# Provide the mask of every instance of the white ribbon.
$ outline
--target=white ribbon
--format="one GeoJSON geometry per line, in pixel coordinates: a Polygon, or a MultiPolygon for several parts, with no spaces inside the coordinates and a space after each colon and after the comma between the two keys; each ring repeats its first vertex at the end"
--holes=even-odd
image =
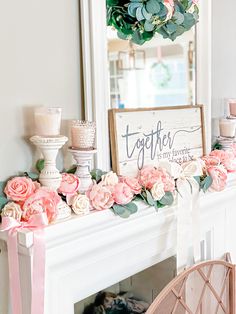
{"type": "Polygon", "coordinates": [[[165,168],[177,181],[178,198],[177,217],[177,247],[176,251],[177,259],[177,272],[179,273],[189,266],[199,261],[201,257],[200,246],[200,222],[199,189],[199,185],[193,176],[202,176],[202,165],[200,160],[194,160],[180,166],[178,163],[161,162],[160,166],[165,168]]]}

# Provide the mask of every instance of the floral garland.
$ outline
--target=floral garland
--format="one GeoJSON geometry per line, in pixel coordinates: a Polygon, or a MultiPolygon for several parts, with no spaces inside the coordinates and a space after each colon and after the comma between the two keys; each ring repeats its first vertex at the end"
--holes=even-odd
{"type": "Polygon", "coordinates": [[[131,40],[135,43],[141,45],[153,38],[156,33],[158,33],[164,37],[162,38],[170,38],[173,42],[176,38],[192,28],[198,21],[199,17],[198,0],[107,0],[107,24],[114,27],[118,33],[118,37],[125,40],[131,40]]]}
{"type": "MultiPolygon", "coordinates": [[[[161,167],[147,166],[140,170],[137,177],[131,177],[119,176],[112,171],[107,173],[97,169],[91,172],[93,183],[85,195],[78,192],[80,183],[79,178],[74,175],[75,169],[74,167],[67,171],[62,173],[62,182],[57,192],[41,186],[38,179],[39,174],[25,172],[21,176],[13,177],[6,182],[1,184],[0,199],[1,216],[12,217],[18,221],[28,222],[35,214],[46,213],[49,223],[54,221],[57,216],[57,207],[61,199],[67,202],[76,215],[83,215],[87,214],[92,210],[100,211],[110,209],[114,214],[126,219],[131,215],[137,212],[138,208],[136,202],[142,200],[147,204],[156,208],[156,210],[163,207],[172,205],[178,190],[178,180],[184,179],[191,185],[189,178],[194,178],[199,185],[199,190],[205,191],[221,191],[225,189],[227,181],[227,174],[236,171],[236,147],[235,143],[230,151],[218,150],[214,150],[208,155],[198,159],[179,165],[175,163],[164,163],[165,167],[161,167]]],[[[39,160],[36,166],[39,172],[43,169],[43,160],[39,160]]]]}

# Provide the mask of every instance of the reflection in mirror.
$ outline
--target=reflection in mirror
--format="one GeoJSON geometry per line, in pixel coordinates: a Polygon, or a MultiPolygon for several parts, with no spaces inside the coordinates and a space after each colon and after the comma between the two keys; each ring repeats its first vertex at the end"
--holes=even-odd
{"type": "Polygon", "coordinates": [[[110,98],[111,108],[135,108],[186,105],[195,104],[195,92],[196,88],[195,79],[195,29],[193,28],[184,34],[173,42],[163,38],[159,35],[150,41],[141,46],[138,46],[126,40],[119,39],[115,30],[108,26],[107,34],[108,44],[108,57],[110,84],[110,98]]]}

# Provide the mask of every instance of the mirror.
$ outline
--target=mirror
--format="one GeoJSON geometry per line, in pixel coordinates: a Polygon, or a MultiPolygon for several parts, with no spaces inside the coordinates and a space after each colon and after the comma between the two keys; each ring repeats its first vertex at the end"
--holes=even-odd
{"type": "Polygon", "coordinates": [[[106,170],[110,170],[110,155],[108,121],[108,108],[128,108],[175,106],[180,105],[203,104],[205,108],[206,142],[207,152],[211,147],[211,48],[210,2],[199,0],[200,12],[200,21],[195,27],[176,38],[173,42],[169,39],[164,39],[159,33],[151,40],[141,45],[130,44],[128,40],[118,39],[116,31],[107,26],[107,19],[106,0],[101,1],[98,6],[93,0],[80,0],[83,59],[84,93],[85,113],[85,119],[97,121],[97,156],[94,164],[99,168],[106,170]]]}
{"type": "Polygon", "coordinates": [[[130,41],[119,39],[115,30],[110,27],[107,28],[108,59],[110,95],[110,100],[111,108],[132,108],[155,107],[166,106],[189,105],[195,104],[195,92],[196,88],[195,83],[195,30],[194,28],[184,34],[174,42],[164,39],[159,35],[150,41],[141,46],[137,46],[130,41]]]}

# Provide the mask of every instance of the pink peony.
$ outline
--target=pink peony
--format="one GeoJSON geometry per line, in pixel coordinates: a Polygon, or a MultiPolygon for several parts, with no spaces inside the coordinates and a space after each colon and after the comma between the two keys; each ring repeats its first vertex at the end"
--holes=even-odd
{"type": "Polygon", "coordinates": [[[127,204],[132,201],[134,195],[131,189],[127,184],[120,182],[114,186],[112,195],[115,202],[116,203],[120,205],[124,205],[127,204]]]}
{"type": "Polygon", "coordinates": [[[156,168],[152,166],[147,166],[140,170],[138,177],[139,181],[139,183],[145,188],[150,190],[156,182],[161,180],[161,172],[156,168]]]}
{"type": "Polygon", "coordinates": [[[111,208],[113,206],[114,202],[112,195],[112,192],[109,187],[105,186],[101,181],[101,183],[92,185],[92,186],[88,192],[87,190],[87,195],[90,200],[92,207],[96,209],[97,210],[103,210],[111,208]]]}
{"type": "Polygon", "coordinates": [[[15,177],[7,182],[7,184],[4,190],[4,191],[7,196],[7,198],[17,202],[23,202],[30,196],[31,196],[40,185],[36,182],[33,182],[30,178],[26,177],[15,177]]]}
{"type": "Polygon", "coordinates": [[[159,172],[161,173],[161,180],[164,185],[164,191],[167,192],[173,192],[175,189],[175,182],[173,178],[171,176],[167,171],[165,168],[159,168],[159,172]]]}
{"type": "Polygon", "coordinates": [[[32,195],[26,200],[23,206],[23,213],[22,217],[26,222],[30,219],[32,215],[39,214],[45,212],[47,215],[49,222],[52,222],[56,217],[58,212],[57,207],[61,199],[59,195],[53,190],[43,187],[39,189],[32,195]]]}
{"type": "Polygon", "coordinates": [[[220,164],[220,159],[218,157],[206,155],[207,156],[204,156],[200,159],[202,159],[204,163],[206,168],[210,167],[211,166],[216,166],[220,164]]]}
{"type": "Polygon", "coordinates": [[[225,168],[221,165],[217,166],[212,166],[208,168],[208,173],[211,177],[213,181],[213,182],[209,190],[214,191],[221,191],[225,189],[227,178],[227,172],[225,168]]]}
{"type": "Polygon", "coordinates": [[[141,193],[142,188],[140,184],[139,183],[138,179],[130,177],[121,177],[120,180],[120,182],[122,182],[126,184],[126,185],[130,187],[131,191],[136,195],[141,193]]]}
{"type": "Polygon", "coordinates": [[[225,167],[228,172],[235,172],[236,170],[236,161],[234,155],[234,153],[230,151],[219,150],[215,150],[211,152],[210,155],[211,156],[215,157],[219,159],[221,164],[225,167]]]}
{"type": "Polygon", "coordinates": [[[58,190],[58,193],[60,193],[64,195],[64,196],[69,195],[73,195],[78,191],[80,182],[78,177],[72,174],[64,173],[62,175],[62,179],[61,184],[58,190]]]}

